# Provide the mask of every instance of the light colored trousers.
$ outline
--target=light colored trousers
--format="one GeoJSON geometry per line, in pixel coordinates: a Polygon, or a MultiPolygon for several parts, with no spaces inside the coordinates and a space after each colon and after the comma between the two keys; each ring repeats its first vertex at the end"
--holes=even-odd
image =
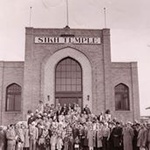
{"type": "Polygon", "coordinates": [[[29,142],[29,150],[36,150],[36,140],[34,139],[30,139],[29,142]]]}
{"type": "Polygon", "coordinates": [[[15,140],[8,140],[7,143],[7,150],[15,150],[16,144],[15,140]]]}

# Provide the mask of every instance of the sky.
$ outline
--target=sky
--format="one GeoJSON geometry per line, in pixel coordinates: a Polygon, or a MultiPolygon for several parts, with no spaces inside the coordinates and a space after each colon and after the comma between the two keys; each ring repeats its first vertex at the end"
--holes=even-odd
{"type": "MultiPolygon", "coordinates": [[[[150,10],[149,8],[150,4],[150,0],[83,0],[68,0],[69,24],[70,28],[101,29],[105,27],[104,18],[104,8],[106,8],[106,27],[110,28],[111,36],[111,58],[113,62],[120,62],[137,61],[138,63],[139,89],[140,99],[140,109],[141,115],[150,115],[150,109],[146,110],[145,108],[150,106],[150,50],[150,10]]],[[[67,25],[66,4],[66,0],[12,0],[14,1],[6,0],[0,0],[0,60],[5,61],[24,61],[25,47],[25,27],[31,26],[37,28],[62,28],[67,25]]]]}

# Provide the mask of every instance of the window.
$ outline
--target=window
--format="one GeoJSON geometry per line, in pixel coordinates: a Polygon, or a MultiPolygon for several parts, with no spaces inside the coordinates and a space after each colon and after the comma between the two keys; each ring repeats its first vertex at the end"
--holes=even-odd
{"type": "Polygon", "coordinates": [[[21,109],[21,86],[18,85],[14,83],[10,85],[6,88],[6,111],[20,111],[21,109]]]}
{"type": "Polygon", "coordinates": [[[81,92],[82,90],[82,70],[80,64],[78,62],[71,58],[68,57],[60,61],[56,67],[56,76],[55,74],[56,80],[56,92],[81,92]]]}
{"type": "Polygon", "coordinates": [[[129,110],[130,109],[129,106],[130,108],[129,103],[129,90],[128,86],[127,86],[124,84],[121,83],[116,86],[115,87],[115,109],[118,110],[129,110]]]}

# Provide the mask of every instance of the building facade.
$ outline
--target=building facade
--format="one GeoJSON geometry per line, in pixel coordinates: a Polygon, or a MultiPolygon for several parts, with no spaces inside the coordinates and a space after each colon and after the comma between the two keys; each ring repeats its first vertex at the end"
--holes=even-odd
{"type": "Polygon", "coordinates": [[[71,29],[68,27],[61,29],[52,29],[26,28],[25,53],[25,62],[0,62],[0,120],[1,124],[7,124],[16,122],[16,121],[25,119],[26,114],[29,109],[35,111],[40,99],[45,103],[54,104],[60,103],[62,106],[64,103],[69,104],[78,103],[82,108],[87,104],[94,114],[99,114],[107,109],[110,109],[113,116],[125,122],[127,117],[131,121],[140,119],[138,81],[137,66],[137,62],[111,62],[110,31],[109,29],[104,29],[100,30],[96,29],[71,29]]]}

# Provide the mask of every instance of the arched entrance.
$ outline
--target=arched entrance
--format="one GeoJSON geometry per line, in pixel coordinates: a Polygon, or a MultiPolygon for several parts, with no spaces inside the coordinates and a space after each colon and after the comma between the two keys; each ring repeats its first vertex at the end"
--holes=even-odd
{"type": "Polygon", "coordinates": [[[55,96],[56,104],[59,103],[62,105],[65,104],[69,105],[69,104],[73,105],[75,103],[79,104],[82,108],[82,100],[83,96],[82,90],[83,92],[82,83],[82,69],[80,64],[74,59],[70,57],[66,57],[58,62],[55,69],[55,96]]]}
{"type": "MultiPolygon", "coordinates": [[[[69,47],[62,49],[61,49],[57,51],[52,55],[46,57],[42,64],[41,75],[42,80],[41,81],[41,94],[45,103],[55,104],[58,102],[58,98],[56,101],[57,96],[56,87],[56,72],[55,74],[56,68],[61,61],[67,58],[70,58],[79,64],[80,67],[82,67],[82,96],[80,100],[78,97],[78,102],[79,104],[81,100],[81,107],[83,104],[83,108],[87,103],[91,110],[92,110],[92,87],[92,70],[90,62],[88,58],[88,57],[78,50],[69,47]]],[[[72,102],[73,100],[73,96],[72,97],[72,102]]],[[[67,98],[69,99],[69,95],[67,98]]],[[[65,95],[64,92],[63,95],[65,95]]],[[[63,102],[63,101],[64,100],[60,101],[63,102]]],[[[73,92],[71,93],[73,94],[73,92]]]]}

